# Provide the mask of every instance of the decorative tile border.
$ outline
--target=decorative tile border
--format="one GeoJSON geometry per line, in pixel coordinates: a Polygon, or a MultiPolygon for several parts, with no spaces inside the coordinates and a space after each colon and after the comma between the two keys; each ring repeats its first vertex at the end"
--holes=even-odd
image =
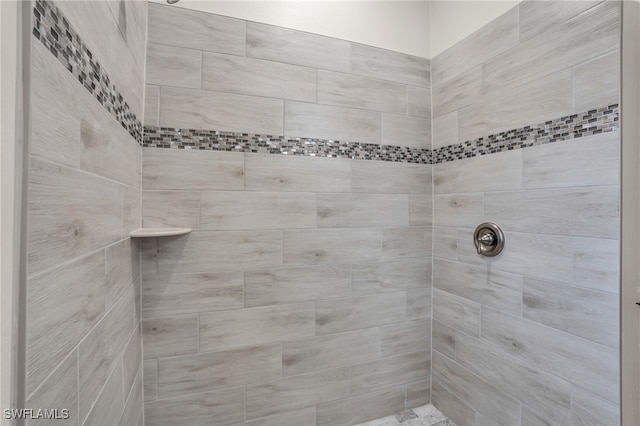
{"type": "Polygon", "coordinates": [[[548,121],[540,124],[527,126],[432,150],[344,141],[304,138],[287,138],[279,136],[209,130],[201,130],[145,126],[144,133],[143,147],[179,149],[210,150],[344,158],[427,164],[436,164],[500,152],[557,142],[595,134],[616,131],[619,126],[619,109],[617,104],[548,121]]]}
{"type": "Polygon", "coordinates": [[[80,84],[100,102],[104,107],[138,143],[142,144],[142,125],[110,78],[108,73],[95,58],[91,52],[56,6],[50,0],[37,0],[34,7],[33,34],[65,67],[78,80],[80,84]]]}

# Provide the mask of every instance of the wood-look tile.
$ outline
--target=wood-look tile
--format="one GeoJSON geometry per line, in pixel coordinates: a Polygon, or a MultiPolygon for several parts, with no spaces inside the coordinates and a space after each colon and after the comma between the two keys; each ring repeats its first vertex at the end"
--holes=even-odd
{"type": "Polygon", "coordinates": [[[105,275],[104,252],[99,251],[37,276],[30,277],[27,282],[27,316],[29,320],[26,329],[26,392],[30,394],[67,356],[104,314],[105,310],[105,275]]]}
{"type": "Polygon", "coordinates": [[[484,217],[500,225],[505,230],[524,232],[530,232],[533,228],[542,233],[618,239],[620,225],[619,198],[619,186],[595,186],[573,188],[532,190],[515,192],[488,193],[484,195],[485,202],[484,217]]]}
{"type": "Polygon", "coordinates": [[[525,278],[522,317],[570,333],[613,348],[619,347],[619,299],[618,295],[577,288],[551,282],[525,278]]]}
{"type": "Polygon", "coordinates": [[[337,39],[285,28],[253,22],[247,22],[246,57],[264,59],[272,61],[343,72],[350,72],[349,56],[351,48],[349,42],[337,39]]]}
{"type": "Polygon", "coordinates": [[[432,148],[434,149],[458,143],[458,111],[453,111],[434,118],[432,122],[433,133],[432,140],[432,148]]]}
{"type": "Polygon", "coordinates": [[[432,88],[433,117],[436,118],[448,113],[458,110],[468,105],[482,101],[483,93],[482,80],[482,69],[479,65],[465,72],[432,88]]]}
{"type": "Polygon", "coordinates": [[[224,191],[218,192],[202,192],[200,202],[200,230],[234,230],[315,228],[317,211],[316,200],[316,195],[312,193],[299,193],[224,191]]]}
{"type": "Polygon", "coordinates": [[[244,421],[244,391],[242,387],[202,393],[145,403],[145,426],[174,426],[180,424],[188,424],[194,426],[204,426],[211,425],[212,417],[220,425],[228,425],[244,421]]]}
{"type": "Polygon", "coordinates": [[[316,70],[311,68],[237,56],[217,54],[204,52],[203,57],[202,88],[208,90],[266,97],[312,102],[316,102],[316,70]]]}
{"type": "Polygon", "coordinates": [[[431,90],[427,88],[412,86],[407,86],[407,115],[412,116],[426,118],[431,118],[432,111],[431,104],[431,90]]]}
{"type": "Polygon", "coordinates": [[[433,314],[434,320],[437,320],[455,329],[463,332],[472,336],[479,337],[480,333],[480,304],[465,298],[457,296],[434,288],[433,293],[433,314]]]}
{"type": "Polygon", "coordinates": [[[387,387],[395,386],[423,378],[428,378],[431,370],[430,351],[427,350],[401,355],[384,358],[355,365],[351,367],[351,394],[360,394],[387,387]]]}
{"type": "Polygon", "coordinates": [[[312,157],[281,155],[259,154],[245,154],[245,190],[252,191],[341,192],[347,192],[351,190],[351,177],[352,161],[345,159],[312,157]]]}
{"type": "Polygon", "coordinates": [[[116,366],[112,371],[94,405],[84,421],[83,425],[89,426],[103,424],[117,424],[121,416],[124,409],[124,396],[122,378],[122,363],[118,362],[116,366]]]}
{"type": "MultiPolygon", "coordinates": [[[[343,107],[291,101],[284,101],[284,135],[290,138],[301,137],[351,141],[356,142],[381,144],[381,114],[377,112],[343,107]]],[[[269,133],[262,129],[262,133],[269,133]]],[[[283,134],[281,132],[271,134],[283,134]]]]}
{"type": "Polygon", "coordinates": [[[419,408],[431,403],[431,380],[430,379],[420,380],[407,385],[405,407],[406,410],[419,408]]]}
{"type": "Polygon", "coordinates": [[[183,314],[194,314],[200,312],[243,308],[243,279],[242,272],[220,272],[218,273],[184,274],[171,274],[167,275],[145,274],[142,280],[142,314],[144,318],[163,316],[171,316],[183,314]]]}
{"type": "Polygon", "coordinates": [[[263,417],[252,421],[247,421],[233,426],[282,426],[288,423],[295,425],[310,425],[315,426],[316,418],[316,407],[312,406],[298,410],[286,412],[267,417],[263,417]]]}
{"type": "Polygon", "coordinates": [[[423,149],[431,149],[431,120],[415,117],[400,115],[394,115],[382,113],[382,144],[387,145],[400,146],[423,149]]]}
{"type": "Polygon", "coordinates": [[[602,134],[582,137],[578,139],[563,142],[532,147],[522,151],[523,170],[523,187],[529,189],[538,188],[569,187],[599,185],[619,185],[620,163],[620,135],[616,132],[602,134]]]}
{"type": "Polygon", "coordinates": [[[158,4],[149,4],[148,43],[158,43],[186,48],[239,55],[244,55],[245,49],[245,21],[218,15],[158,4]]]}
{"type": "Polygon", "coordinates": [[[351,46],[351,71],[353,74],[377,78],[384,80],[395,81],[400,83],[425,87],[430,87],[430,63],[428,59],[393,51],[360,44],[354,43],[351,46]]]}
{"type": "Polygon", "coordinates": [[[145,98],[144,109],[143,124],[146,126],[159,126],[159,113],[160,91],[160,86],[145,85],[145,98]]]}
{"type": "Polygon", "coordinates": [[[138,421],[143,415],[143,408],[144,404],[143,395],[143,369],[139,368],[135,377],[133,385],[129,393],[125,395],[125,406],[122,415],[120,419],[119,426],[138,426],[138,421]]]}
{"type": "Polygon", "coordinates": [[[202,190],[242,190],[244,185],[244,157],[243,153],[228,152],[156,149],[148,148],[143,151],[144,168],[143,173],[143,189],[148,190],[152,189],[193,191],[202,190]]]}
{"type": "Polygon", "coordinates": [[[249,342],[255,345],[298,339],[313,336],[315,332],[315,307],[313,303],[294,304],[205,313],[199,314],[199,351],[202,352],[242,347],[249,342]]]}
{"type": "Polygon", "coordinates": [[[142,225],[141,219],[142,215],[141,206],[141,191],[139,186],[135,187],[121,186],[122,208],[122,215],[121,238],[125,239],[130,236],[130,233],[135,230],[140,228],[142,225]]]}
{"type": "Polygon", "coordinates": [[[403,386],[377,392],[363,396],[343,399],[322,404],[317,407],[317,425],[321,426],[346,425],[352,425],[361,423],[370,420],[386,417],[391,413],[398,413],[405,410],[405,390],[403,386]]]}
{"type": "Polygon", "coordinates": [[[492,424],[506,426],[510,426],[520,422],[520,402],[514,398],[505,394],[495,386],[500,386],[500,383],[488,383],[470,371],[435,351],[433,355],[432,363],[433,369],[433,380],[439,382],[448,390],[470,405],[481,415],[492,424]]]}
{"type": "Polygon", "coordinates": [[[351,171],[352,185],[353,192],[383,193],[420,194],[424,195],[431,194],[432,170],[432,165],[398,163],[382,161],[352,161],[351,171]]]}
{"type": "Polygon", "coordinates": [[[247,386],[245,391],[246,409],[246,419],[252,419],[282,413],[308,407],[348,396],[350,391],[350,377],[349,368],[345,367],[307,374],[289,377],[256,385],[247,386]]]}
{"type": "Polygon", "coordinates": [[[361,330],[299,340],[283,343],[282,354],[283,376],[289,376],[351,365],[380,357],[380,331],[375,328],[371,329],[361,330]]]}
{"type": "Polygon", "coordinates": [[[317,219],[319,228],[339,228],[397,226],[408,226],[408,195],[384,194],[317,194],[317,219]]]}
{"type": "Polygon", "coordinates": [[[394,291],[426,289],[431,287],[431,262],[429,258],[424,258],[420,259],[398,260],[379,262],[352,264],[352,282],[351,289],[354,294],[372,294],[390,292],[394,291]]]}
{"type": "Polygon", "coordinates": [[[432,323],[432,345],[433,349],[452,359],[455,359],[456,335],[456,331],[443,323],[434,319],[432,323]]]}
{"type": "Polygon", "coordinates": [[[476,425],[476,411],[465,401],[460,399],[455,395],[449,392],[439,381],[433,380],[432,385],[431,403],[435,406],[454,423],[458,425],[476,425]]]}
{"type": "Polygon", "coordinates": [[[433,226],[433,256],[435,257],[452,260],[457,260],[458,244],[458,229],[456,228],[433,226]]]}
{"type": "Polygon", "coordinates": [[[598,106],[606,106],[620,103],[620,59],[619,50],[613,52],[601,57],[579,65],[575,66],[573,70],[574,96],[574,112],[587,111],[598,106]]]}
{"type": "Polygon", "coordinates": [[[502,391],[519,399],[546,417],[552,419],[560,425],[569,424],[570,406],[570,383],[554,375],[545,372],[546,368],[540,369],[536,368],[530,364],[519,360],[498,349],[466,336],[458,335],[456,339],[456,361],[479,376],[488,383],[499,383],[502,391]]]}
{"type": "Polygon", "coordinates": [[[433,200],[431,195],[421,196],[423,195],[409,195],[409,226],[425,226],[432,225],[433,219],[432,202],[433,200]]]}
{"type": "Polygon", "coordinates": [[[163,87],[160,96],[160,117],[159,122],[161,127],[170,127],[194,129],[203,129],[278,135],[283,135],[283,100],[267,98],[201,90],[163,87]]]}
{"type": "Polygon", "coordinates": [[[433,202],[434,226],[474,227],[484,221],[485,214],[483,210],[485,194],[479,193],[473,193],[465,194],[462,193],[458,194],[450,194],[434,195],[433,202]]]}
{"type": "Polygon", "coordinates": [[[189,316],[169,317],[160,317],[142,320],[142,325],[144,344],[144,355],[145,359],[168,357],[179,355],[192,354],[198,352],[198,320],[197,315],[187,315],[189,316]]]}
{"type": "Polygon", "coordinates": [[[260,306],[286,304],[350,296],[351,272],[349,265],[331,265],[310,266],[293,268],[283,268],[248,271],[244,272],[244,299],[245,307],[256,307],[260,306]]]}
{"type": "Polygon", "coordinates": [[[600,56],[619,44],[619,27],[620,4],[613,2],[604,2],[566,21],[551,27],[537,37],[533,37],[506,51],[487,62],[483,65],[485,90],[493,90],[497,88],[524,83],[584,61],[600,56]]]}
{"type": "Polygon", "coordinates": [[[618,240],[585,238],[577,238],[572,240],[573,266],[573,280],[569,282],[576,286],[618,294],[620,291],[620,266],[619,262],[620,254],[620,244],[618,240]]]}
{"type": "Polygon", "coordinates": [[[428,319],[397,324],[380,328],[380,338],[381,356],[385,357],[412,352],[431,349],[431,323],[428,319]]]}
{"type": "Polygon", "coordinates": [[[407,291],[406,318],[407,321],[426,318],[430,318],[432,313],[432,288],[427,289],[407,291]]]}
{"type": "Polygon", "coordinates": [[[324,335],[328,334],[392,324],[404,321],[406,308],[406,292],[395,292],[377,295],[356,297],[341,299],[320,301],[316,302],[315,335],[324,335]]]}
{"type": "Polygon", "coordinates": [[[125,239],[105,249],[106,285],[106,309],[108,310],[128,288],[134,284],[140,277],[139,246],[133,239],[125,239]]]}
{"type": "MultiPolygon", "coordinates": [[[[134,386],[136,386],[136,376],[142,372],[142,337],[140,327],[135,327],[122,354],[123,362],[123,380],[125,399],[133,391],[134,386]]],[[[140,393],[142,390],[142,382],[140,382],[140,393]]]]}
{"type": "Polygon", "coordinates": [[[141,260],[140,265],[141,271],[141,275],[145,276],[149,274],[153,275],[157,274],[158,270],[157,265],[157,238],[142,238],[140,244],[140,256],[141,260]]]}
{"type": "Polygon", "coordinates": [[[283,261],[285,266],[296,266],[374,261],[380,259],[381,251],[381,233],[380,229],[362,228],[352,228],[348,229],[284,230],[283,249],[283,261]]]}
{"type": "Polygon", "coordinates": [[[519,41],[518,36],[519,23],[518,8],[515,7],[436,56],[431,60],[432,84],[437,86],[461,73],[471,69],[507,49],[517,45],[519,41]]]}
{"type": "Polygon", "coordinates": [[[523,404],[522,409],[521,426],[560,426],[531,409],[523,404]]]}
{"type": "Polygon", "coordinates": [[[573,385],[571,397],[572,408],[571,425],[616,424],[620,424],[620,419],[619,406],[617,401],[613,402],[609,401],[598,396],[586,390],[573,385]]]}
{"type": "Polygon", "coordinates": [[[557,2],[546,4],[535,1],[523,1],[519,6],[520,41],[522,42],[543,33],[551,30],[555,27],[600,3],[600,1],[557,2]]]}
{"type": "Polygon", "coordinates": [[[158,359],[158,395],[159,399],[244,385],[282,377],[282,352],[281,343],[271,345],[250,347],[240,349],[158,359]]]}
{"type": "Polygon", "coordinates": [[[430,227],[415,227],[393,228],[387,228],[383,230],[382,241],[382,259],[387,260],[399,258],[415,258],[432,256],[432,228],[430,227]]]}
{"type": "Polygon", "coordinates": [[[154,359],[150,360],[143,360],[143,375],[144,379],[143,383],[144,391],[144,401],[151,401],[157,399],[157,360],[154,359]]]}
{"type": "Polygon", "coordinates": [[[158,274],[165,275],[175,273],[203,273],[227,271],[231,269],[257,269],[282,266],[282,231],[221,231],[219,232],[202,232],[174,237],[166,237],[158,240],[158,274]]]}
{"type": "Polygon", "coordinates": [[[400,84],[348,74],[322,70],[318,70],[317,83],[317,89],[318,103],[322,104],[370,110],[404,115],[407,111],[407,91],[406,86],[400,84]]]}
{"type": "Polygon", "coordinates": [[[488,308],[483,308],[482,317],[482,338],[509,354],[544,370],[560,376],[579,386],[590,389],[595,393],[611,400],[617,400],[619,391],[618,350],[600,345],[572,335],[488,308]]]}
{"type": "Polygon", "coordinates": [[[154,85],[201,89],[201,83],[203,56],[203,52],[199,50],[189,49],[182,47],[168,46],[164,44],[148,43],[146,51],[146,68],[145,83],[154,85]]]}
{"type": "Polygon", "coordinates": [[[143,227],[148,228],[183,227],[187,227],[195,230],[199,230],[200,193],[187,191],[142,191],[142,213],[143,227]]]}

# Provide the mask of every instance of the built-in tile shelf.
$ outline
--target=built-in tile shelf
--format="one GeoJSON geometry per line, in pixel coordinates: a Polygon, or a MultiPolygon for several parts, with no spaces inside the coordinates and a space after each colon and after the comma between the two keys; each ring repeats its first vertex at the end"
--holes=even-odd
{"type": "Polygon", "coordinates": [[[141,228],[131,232],[129,237],[136,238],[155,237],[174,236],[187,234],[191,232],[191,228],[141,228]]]}

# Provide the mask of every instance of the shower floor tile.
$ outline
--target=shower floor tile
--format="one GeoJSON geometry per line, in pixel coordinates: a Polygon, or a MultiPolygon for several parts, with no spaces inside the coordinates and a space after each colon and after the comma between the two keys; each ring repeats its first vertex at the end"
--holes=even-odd
{"type": "Polygon", "coordinates": [[[429,404],[411,410],[407,410],[390,416],[363,423],[356,426],[457,426],[436,408],[433,405],[429,404]]]}

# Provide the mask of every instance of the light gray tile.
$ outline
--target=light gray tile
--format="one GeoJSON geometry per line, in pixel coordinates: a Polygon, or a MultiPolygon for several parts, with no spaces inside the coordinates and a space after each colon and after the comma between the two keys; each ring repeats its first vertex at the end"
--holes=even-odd
{"type": "Polygon", "coordinates": [[[234,230],[316,228],[316,195],[312,193],[299,193],[224,191],[218,192],[202,192],[200,203],[200,226],[202,230],[234,230]]]}
{"type": "Polygon", "coordinates": [[[432,91],[433,117],[436,118],[448,113],[461,109],[461,108],[474,103],[481,102],[483,96],[482,77],[482,68],[477,66],[449,80],[443,82],[433,87],[432,91]]]}
{"type": "Polygon", "coordinates": [[[520,84],[599,56],[617,46],[619,42],[619,4],[615,2],[602,2],[602,3],[573,18],[554,26],[538,36],[525,41],[504,52],[483,65],[485,90],[490,90],[507,85],[520,84]]]}
{"type": "Polygon", "coordinates": [[[617,50],[597,59],[575,66],[573,70],[574,96],[574,112],[585,111],[602,106],[606,106],[620,103],[620,58],[619,51],[617,50]]]}
{"type": "Polygon", "coordinates": [[[443,354],[452,359],[455,359],[456,331],[452,328],[437,320],[433,320],[432,325],[433,328],[432,333],[432,343],[433,349],[443,354]]]}
{"type": "Polygon", "coordinates": [[[388,260],[398,258],[414,258],[431,256],[432,252],[432,227],[405,227],[403,228],[387,228],[383,230],[382,241],[382,260],[388,260]]]}
{"type": "Polygon", "coordinates": [[[128,238],[108,247],[105,249],[106,285],[106,309],[108,310],[128,288],[134,284],[140,277],[139,246],[134,240],[128,238]]]}
{"type": "Polygon", "coordinates": [[[420,379],[429,377],[431,368],[430,355],[430,351],[420,351],[412,353],[384,358],[355,365],[351,367],[351,394],[360,394],[383,388],[397,385],[420,379]]]}
{"type": "Polygon", "coordinates": [[[534,368],[531,364],[525,363],[509,356],[504,352],[479,341],[468,337],[458,335],[456,341],[456,360],[465,367],[472,371],[488,383],[499,383],[503,391],[523,401],[546,417],[553,419],[560,425],[568,424],[570,411],[570,384],[554,375],[545,372],[541,369],[534,368]]]}
{"type": "Polygon", "coordinates": [[[360,423],[369,420],[381,418],[391,413],[403,411],[405,406],[405,390],[402,386],[390,389],[373,393],[358,397],[344,399],[319,405],[317,409],[317,425],[351,425],[360,423]]]}
{"type": "Polygon", "coordinates": [[[187,191],[154,191],[142,191],[142,213],[143,227],[149,228],[182,227],[187,227],[195,230],[199,230],[200,212],[200,193],[187,191]]]}
{"type": "Polygon", "coordinates": [[[145,402],[150,401],[157,399],[157,360],[154,359],[150,360],[143,360],[143,375],[144,379],[143,383],[144,391],[144,398],[145,402]]]}
{"type": "Polygon", "coordinates": [[[522,406],[521,425],[524,426],[560,426],[537,413],[533,410],[524,405],[522,406]]]}
{"type": "Polygon", "coordinates": [[[454,228],[434,226],[433,231],[433,255],[436,257],[453,260],[457,260],[458,244],[458,229],[454,228]]]}
{"type": "Polygon", "coordinates": [[[380,336],[381,356],[386,357],[395,355],[423,350],[431,350],[431,323],[427,320],[415,321],[397,324],[380,328],[380,336]]]}
{"type": "Polygon", "coordinates": [[[154,189],[195,191],[200,190],[242,190],[244,183],[244,157],[243,153],[226,152],[156,149],[145,149],[143,155],[144,166],[143,177],[143,186],[145,190],[154,189]]]}
{"type": "MultiPolygon", "coordinates": [[[[518,150],[502,152],[434,165],[433,170],[434,194],[470,193],[475,192],[485,192],[521,189],[523,184],[523,172],[522,159],[530,149],[538,148],[534,147],[523,150],[518,150]]],[[[563,144],[552,144],[554,146],[563,144]]]]}
{"type": "Polygon", "coordinates": [[[257,385],[246,386],[246,416],[248,420],[281,413],[319,404],[332,400],[348,396],[350,383],[349,368],[347,367],[289,377],[257,385]]]}
{"type": "Polygon", "coordinates": [[[425,195],[431,193],[432,171],[432,165],[399,163],[380,161],[352,161],[352,188],[354,192],[420,194],[425,195]]]}
{"type": "Polygon", "coordinates": [[[571,396],[572,410],[571,425],[588,425],[601,424],[605,425],[612,424],[620,424],[619,406],[617,402],[612,402],[602,398],[584,389],[573,385],[571,396]]]}
{"type": "Polygon", "coordinates": [[[433,130],[432,148],[434,149],[458,143],[458,111],[453,111],[434,118],[432,122],[433,130]]]}
{"type": "Polygon", "coordinates": [[[298,191],[321,192],[348,192],[351,188],[351,175],[352,161],[345,159],[280,155],[261,154],[245,154],[245,189],[249,191],[298,191]]]}
{"type": "Polygon", "coordinates": [[[248,57],[271,60],[273,61],[344,72],[350,72],[349,58],[350,52],[350,43],[346,41],[295,30],[252,22],[247,22],[247,32],[246,55],[248,57]]]}
{"type": "Polygon", "coordinates": [[[29,170],[28,233],[28,273],[32,274],[96,250],[121,239],[121,195],[119,186],[114,183],[83,172],[37,159],[31,157],[29,170]]]}
{"type": "Polygon", "coordinates": [[[404,115],[407,111],[407,91],[406,86],[399,84],[347,74],[322,70],[318,70],[317,91],[318,103],[323,104],[363,109],[404,115]]]}
{"type": "Polygon", "coordinates": [[[412,86],[407,86],[407,115],[431,119],[432,108],[431,110],[431,90],[427,88],[412,86]]]}
{"type": "Polygon", "coordinates": [[[479,193],[471,193],[467,194],[459,193],[460,194],[435,195],[433,200],[434,208],[434,225],[439,226],[473,227],[477,224],[482,223],[485,216],[483,211],[485,194],[479,193]]]}
{"type": "Polygon", "coordinates": [[[120,419],[119,426],[138,426],[138,421],[143,415],[143,408],[144,404],[143,397],[143,369],[139,368],[134,379],[133,387],[129,393],[125,395],[125,406],[122,415],[120,419]]]}
{"type": "MultiPolygon", "coordinates": [[[[66,409],[69,411],[69,418],[65,420],[65,424],[74,425],[79,425],[78,413],[76,408],[78,403],[78,392],[77,383],[78,377],[77,350],[73,350],[64,361],[59,364],[48,378],[43,382],[39,388],[26,399],[25,407],[44,408],[58,408],[59,410],[66,409]]],[[[44,419],[33,419],[28,421],[29,426],[45,425],[49,422],[44,419]]]]}
{"type": "Polygon", "coordinates": [[[117,424],[121,416],[124,409],[124,399],[122,377],[122,363],[118,363],[111,373],[95,403],[85,420],[83,424],[87,426],[102,424],[117,424]]]}
{"type": "Polygon", "coordinates": [[[433,355],[433,379],[441,384],[448,390],[470,405],[490,423],[483,423],[507,426],[518,424],[520,420],[520,402],[512,397],[505,394],[493,386],[500,386],[500,383],[488,383],[465,368],[435,351],[433,355]]]}
{"type": "Polygon", "coordinates": [[[403,291],[378,295],[366,296],[316,302],[316,322],[315,335],[322,335],[346,331],[373,327],[401,322],[405,320],[406,302],[406,295],[403,291]]]}
{"type": "Polygon", "coordinates": [[[42,382],[63,360],[105,313],[105,277],[104,252],[100,251],[37,276],[29,277],[27,284],[27,311],[26,344],[27,348],[26,365],[26,393],[32,393],[42,382]]]}
{"type": "MultiPolygon", "coordinates": [[[[139,326],[135,328],[122,354],[123,362],[123,380],[125,400],[134,389],[134,387],[137,386],[136,381],[137,376],[142,373],[142,338],[139,326]]],[[[142,392],[142,382],[140,382],[140,387],[139,392],[142,392]]],[[[141,399],[139,404],[142,404],[141,399]]]]}
{"type": "Polygon", "coordinates": [[[550,328],[488,308],[483,308],[482,317],[482,338],[511,355],[565,378],[574,384],[590,389],[595,393],[605,398],[617,401],[619,388],[618,351],[550,328]]]}
{"type": "Polygon", "coordinates": [[[440,382],[434,380],[432,383],[432,390],[431,403],[438,407],[439,410],[456,424],[459,425],[476,425],[476,412],[467,402],[460,399],[456,396],[448,391],[440,382]]]}
{"type": "Polygon", "coordinates": [[[351,70],[353,74],[366,76],[408,84],[425,87],[429,87],[430,81],[430,64],[428,59],[422,58],[393,51],[360,44],[353,43],[351,49],[351,70]]]}
{"type": "Polygon", "coordinates": [[[161,317],[148,319],[144,319],[142,322],[144,345],[144,355],[145,359],[157,358],[196,353],[198,350],[198,320],[197,315],[187,315],[189,316],[169,317],[161,317]]]}
{"type": "Polygon", "coordinates": [[[376,328],[335,334],[283,343],[282,352],[283,375],[288,376],[351,365],[380,357],[380,333],[376,328]]]}
{"type": "Polygon", "coordinates": [[[432,299],[432,288],[420,290],[407,291],[406,320],[414,320],[431,317],[432,299]]]}
{"type": "Polygon", "coordinates": [[[160,127],[170,127],[245,132],[274,135],[283,135],[283,100],[276,99],[190,89],[163,87],[161,91],[160,102],[160,127]]]}
{"type": "Polygon", "coordinates": [[[403,290],[409,290],[426,289],[431,287],[431,262],[429,258],[423,258],[421,259],[397,260],[390,261],[356,264],[352,265],[352,292],[355,294],[372,294],[389,292],[403,290]]]}
{"type": "Polygon", "coordinates": [[[408,116],[386,114],[382,114],[382,145],[404,146],[412,148],[431,149],[431,120],[408,116]]]}
{"type": "Polygon", "coordinates": [[[436,289],[433,290],[433,314],[434,320],[437,320],[453,328],[478,338],[480,334],[480,304],[464,298],[456,296],[447,292],[436,289]]]}
{"type": "Polygon", "coordinates": [[[122,223],[121,238],[127,238],[133,230],[139,229],[142,226],[141,221],[142,214],[141,209],[141,191],[139,186],[134,188],[126,186],[121,187],[122,207],[122,223]]]}
{"type": "MultiPolygon", "coordinates": [[[[282,426],[286,424],[297,425],[315,425],[316,419],[316,406],[293,411],[291,411],[272,416],[260,418],[255,420],[242,423],[242,425],[249,426],[282,426]]],[[[234,426],[241,426],[239,424],[234,426]]]]}
{"type": "Polygon", "coordinates": [[[433,219],[432,202],[433,200],[431,195],[422,196],[420,195],[409,195],[409,226],[423,226],[432,225],[433,219]]]}
{"type": "Polygon", "coordinates": [[[432,59],[431,63],[432,71],[432,85],[439,85],[443,82],[486,61],[509,48],[517,45],[519,41],[518,36],[518,8],[515,7],[468,36],[432,59]]]}
{"type": "Polygon", "coordinates": [[[317,194],[317,219],[319,228],[339,228],[393,226],[408,226],[408,195],[384,194],[317,194]]]}
{"type": "Polygon", "coordinates": [[[231,309],[243,308],[243,279],[242,272],[221,272],[216,273],[186,274],[182,275],[176,274],[163,275],[145,274],[142,281],[142,314],[144,318],[185,314],[231,309]]]}
{"type": "Polygon", "coordinates": [[[523,290],[523,280],[522,276],[500,271],[496,271],[485,267],[478,267],[434,258],[434,286],[439,289],[458,296],[517,315],[521,314],[522,310],[523,290]]]}
{"type": "Polygon", "coordinates": [[[353,228],[349,229],[294,230],[290,231],[284,230],[283,253],[283,261],[285,266],[296,266],[326,264],[345,263],[376,260],[380,259],[381,249],[381,233],[379,229],[363,228],[359,229],[353,228]]]}
{"type": "Polygon", "coordinates": [[[179,47],[240,55],[244,55],[245,49],[245,21],[207,13],[157,4],[149,4],[148,42],[165,44],[179,47]]]}
{"type": "Polygon", "coordinates": [[[552,30],[557,26],[600,3],[600,1],[582,1],[552,2],[547,4],[536,1],[523,1],[519,6],[520,41],[522,42],[545,32],[552,30]]]}
{"type": "Polygon", "coordinates": [[[313,303],[303,303],[299,304],[285,305],[206,313],[199,314],[199,348],[201,352],[241,347],[246,346],[248,341],[255,345],[297,339],[315,335],[315,308],[313,303]]]}
{"type": "Polygon", "coordinates": [[[615,294],[610,294],[572,287],[555,283],[525,278],[524,283],[523,309],[522,314],[524,318],[615,348],[619,347],[619,297],[615,294]]]}
{"type": "Polygon", "coordinates": [[[316,102],[316,69],[309,68],[256,59],[227,55],[216,54],[205,52],[203,58],[202,89],[225,92],[311,102],[316,102]]]}
{"type": "Polygon", "coordinates": [[[148,43],[146,51],[146,83],[155,85],[201,89],[201,83],[203,56],[202,51],[153,43],[148,43]]]}
{"type": "Polygon", "coordinates": [[[620,287],[619,275],[620,273],[619,268],[620,244],[618,240],[583,238],[577,238],[572,241],[573,265],[573,285],[580,287],[609,292],[618,294],[620,287]]]}
{"type": "Polygon", "coordinates": [[[145,94],[143,124],[146,126],[159,126],[159,113],[160,91],[160,87],[156,86],[149,85],[145,85],[145,94]]]}
{"type": "Polygon", "coordinates": [[[282,376],[282,352],[281,343],[265,346],[258,346],[219,352],[204,353],[160,359],[158,361],[158,396],[161,400],[165,398],[226,388],[264,381],[282,376]]]}
{"type": "Polygon", "coordinates": [[[604,134],[582,137],[578,139],[551,144],[537,146],[522,150],[523,170],[523,188],[541,188],[600,185],[615,185],[619,183],[620,145],[620,136],[616,131],[604,134]]]}
{"type": "Polygon", "coordinates": [[[157,275],[157,238],[143,238],[140,243],[141,271],[141,275],[145,276],[149,274],[157,275]]]}
{"type": "Polygon", "coordinates": [[[528,232],[534,229],[541,233],[609,238],[614,239],[618,238],[620,225],[619,200],[619,188],[615,186],[595,186],[589,187],[533,190],[514,192],[488,193],[484,195],[485,199],[485,217],[499,224],[505,230],[528,232]]]}
{"type": "MultiPolygon", "coordinates": [[[[405,409],[414,409],[430,404],[431,398],[431,379],[426,379],[407,384],[405,407],[405,409]]],[[[420,416],[428,425],[429,417],[420,416]]],[[[419,413],[414,410],[414,412],[419,413]]]]}
{"type": "MultiPolygon", "coordinates": [[[[357,109],[290,101],[285,101],[284,108],[284,136],[292,138],[299,137],[343,140],[357,142],[381,144],[381,113],[357,109]]],[[[263,130],[262,133],[269,133],[263,130]]]]}
{"type": "Polygon", "coordinates": [[[284,304],[342,297],[350,295],[351,273],[349,265],[327,265],[287,268],[269,269],[254,271],[245,271],[244,276],[244,291],[245,307],[256,307],[260,306],[284,304]]]}
{"type": "Polygon", "coordinates": [[[174,237],[166,237],[159,240],[158,245],[158,273],[164,275],[174,273],[202,273],[226,271],[230,269],[257,269],[282,266],[282,231],[221,231],[219,232],[203,232],[174,237]]]}
{"type": "Polygon", "coordinates": [[[205,426],[210,425],[213,418],[220,425],[227,425],[244,421],[244,392],[242,387],[217,391],[208,392],[145,403],[145,426],[174,426],[178,424],[187,424],[195,426],[205,426]]]}

